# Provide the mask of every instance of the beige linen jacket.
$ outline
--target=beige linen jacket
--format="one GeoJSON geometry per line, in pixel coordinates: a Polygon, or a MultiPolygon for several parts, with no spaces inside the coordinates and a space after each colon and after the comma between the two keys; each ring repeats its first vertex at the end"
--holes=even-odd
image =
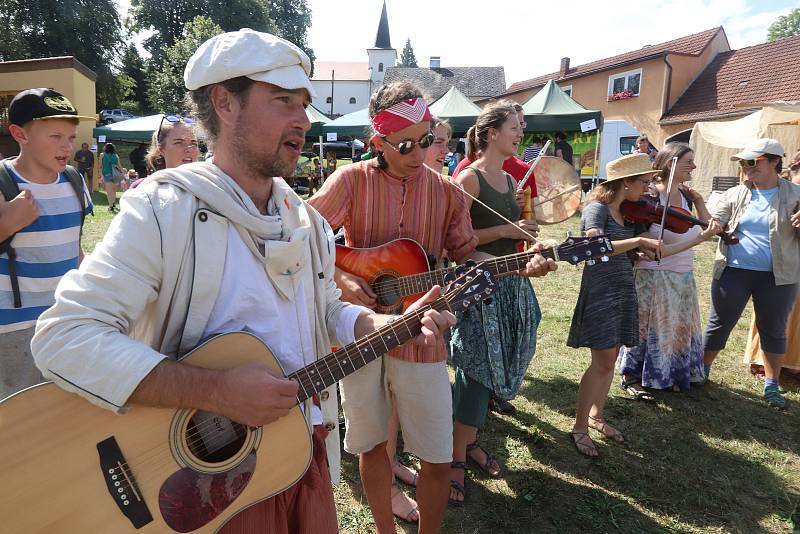
{"type": "MultiPolygon", "coordinates": [[[[800,282],[800,229],[792,227],[789,218],[797,208],[800,198],[800,186],[784,179],[779,179],[779,192],[772,198],[769,219],[769,238],[773,264],[773,271],[776,285],[788,285],[800,282]]],[[[747,182],[725,191],[710,212],[711,217],[723,224],[727,223],[729,232],[734,233],[751,199],[751,184],[747,182]]],[[[720,239],[715,258],[713,273],[714,279],[719,279],[727,264],[727,245],[720,239]]]]}
{"type": "MultiPolygon", "coordinates": [[[[120,214],[115,217],[103,240],[81,265],[64,276],[56,291],[56,303],[40,316],[32,343],[33,356],[44,377],[102,407],[120,413],[136,407],[126,407],[128,399],[142,379],[165,357],[178,359],[199,344],[218,294],[226,253],[229,220],[190,192],[173,184],[149,181],[122,196],[120,214]]],[[[315,291],[306,291],[306,304],[314,331],[315,351],[319,358],[327,354],[336,337],[336,327],[342,308],[349,305],[339,300],[340,292],[333,280],[335,249],[332,230],[319,214],[299,198],[282,179],[274,179],[273,196],[277,203],[289,202],[298,208],[297,220],[288,223],[308,227],[309,259],[297,274],[315,291]]],[[[337,394],[335,384],[319,395],[324,422],[330,431],[326,443],[332,478],[337,483],[340,465],[337,394]]]]}

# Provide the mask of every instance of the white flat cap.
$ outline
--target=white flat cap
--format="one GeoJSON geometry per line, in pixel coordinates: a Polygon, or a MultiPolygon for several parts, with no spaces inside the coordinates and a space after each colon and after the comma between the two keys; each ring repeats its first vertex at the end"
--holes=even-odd
{"type": "Polygon", "coordinates": [[[258,81],[270,83],[285,89],[293,89],[306,88],[312,97],[316,96],[309,78],[311,67],[310,59],[299,47],[288,41],[268,33],[259,32],[247,28],[236,31],[224,33],[211,38],[202,44],[188,61],[184,73],[185,87],[190,90],[242,76],[258,81]]]}
{"type": "Polygon", "coordinates": [[[731,161],[754,159],[762,156],[766,154],[773,155],[781,157],[785,156],[783,147],[777,140],[769,138],[760,138],[748,143],[741,152],[730,157],[731,161]]]}

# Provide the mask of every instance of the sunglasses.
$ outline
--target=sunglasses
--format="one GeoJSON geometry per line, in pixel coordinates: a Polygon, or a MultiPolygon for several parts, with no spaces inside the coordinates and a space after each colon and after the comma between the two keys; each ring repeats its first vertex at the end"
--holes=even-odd
{"type": "Polygon", "coordinates": [[[743,159],[739,160],[739,163],[742,168],[747,168],[756,166],[758,161],[765,160],[769,159],[766,157],[762,156],[752,159],[746,159],[748,160],[743,159]]]}
{"type": "Polygon", "coordinates": [[[383,140],[386,144],[402,155],[406,155],[412,152],[413,148],[418,144],[420,148],[425,149],[431,146],[435,139],[435,136],[431,131],[426,134],[417,141],[409,140],[402,141],[396,145],[390,142],[384,137],[383,140]]]}
{"type": "Polygon", "coordinates": [[[158,130],[156,135],[156,139],[160,139],[160,134],[164,121],[166,121],[174,124],[175,123],[182,122],[188,125],[194,124],[195,121],[189,117],[185,117],[178,115],[171,114],[169,115],[165,115],[160,122],[158,130]]]}

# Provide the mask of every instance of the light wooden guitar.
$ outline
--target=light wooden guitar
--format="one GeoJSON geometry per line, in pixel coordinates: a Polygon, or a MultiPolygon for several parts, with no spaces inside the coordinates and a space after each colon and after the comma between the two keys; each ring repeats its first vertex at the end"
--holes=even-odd
{"type": "MultiPolygon", "coordinates": [[[[45,382],[0,401],[0,531],[9,533],[110,534],[129,532],[158,533],[180,532],[205,533],[218,531],[234,514],[291,486],[301,478],[312,459],[311,429],[299,406],[288,415],[267,426],[252,428],[215,414],[193,410],[135,407],[120,417],[54,385],[45,382]]],[[[422,314],[430,308],[451,311],[465,308],[490,296],[496,287],[491,273],[480,265],[457,280],[441,298],[287,376],[299,382],[299,404],[419,333],[422,314]]],[[[180,361],[184,364],[211,369],[224,369],[260,361],[282,375],[281,367],[266,345],[253,335],[238,332],[220,335],[199,346],[180,361]]]]}
{"type": "MultiPolygon", "coordinates": [[[[457,276],[466,266],[459,266],[429,271],[427,255],[421,245],[412,239],[400,238],[380,246],[371,248],[354,248],[336,245],[336,266],[367,281],[377,296],[375,310],[381,313],[398,313],[412,304],[434,285],[444,286],[450,277],[457,276]]],[[[540,252],[544,257],[576,265],[581,262],[606,261],[613,250],[610,240],[605,236],[589,237],[569,237],[557,247],[546,248],[540,252]]],[[[485,262],[486,268],[497,277],[512,274],[524,268],[526,264],[536,253],[527,251],[494,258],[485,262]]]]}

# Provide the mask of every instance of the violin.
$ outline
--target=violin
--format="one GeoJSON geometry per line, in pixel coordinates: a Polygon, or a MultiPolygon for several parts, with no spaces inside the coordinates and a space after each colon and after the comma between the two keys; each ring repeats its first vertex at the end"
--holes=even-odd
{"type": "MultiPolygon", "coordinates": [[[[661,224],[664,211],[664,206],[659,205],[657,199],[653,197],[647,196],[637,201],[623,201],[620,208],[624,218],[630,222],[648,224],[661,224]]],[[[699,225],[703,228],[707,228],[707,223],[695,218],[687,210],[673,206],[669,206],[664,221],[664,228],[672,232],[682,234],[687,232],[692,226],[699,225]]],[[[728,245],[738,244],[738,238],[728,232],[720,232],[719,237],[728,245]]]]}

